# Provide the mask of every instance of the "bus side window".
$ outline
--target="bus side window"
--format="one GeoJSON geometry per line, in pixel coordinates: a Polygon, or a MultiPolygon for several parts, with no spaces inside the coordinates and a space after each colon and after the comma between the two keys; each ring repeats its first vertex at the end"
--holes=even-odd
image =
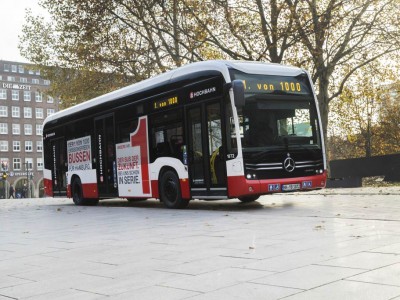
{"type": "Polygon", "coordinates": [[[181,135],[172,135],[170,139],[170,143],[172,151],[173,156],[179,159],[181,159],[183,154],[182,148],[183,146],[183,136],[181,135]]]}
{"type": "Polygon", "coordinates": [[[182,147],[183,145],[183,130],[182,117],[181,110],[175,110],[171,111],[168,111],[168,113],[161,113],[153,116],[150,120],[150,135],[152,154],[151,161],[153,161],[159,157],[173,157],[183,161],[182,147]]]}
{"type": "Polygon", "coordinates": [[[169,126],[161,127],[156,128],[152,130],[153,142],[153,152],[155,156],[154,159],[161,157],[169,156],[170,157],[174,157],[182,160],[182,148],[183,144],[182,127],[182,123],[176,123],[169,126]]]}
{"type": "Polygon", "coordinates": [[[136,129],[138,125],[138,119],[133,119],[135,120],[130,120],[122,122],[118,124],[118,141],[119,143],[128,142],[130,141],[130,134],[134,132],[136,129]]]}
{"type": "MultiPolygon", "coordinates": [[[[237,147],[236,136],[234,120],[233,115],[232,108],[229,96],[226,96],[224,100],[225,105],[226,119],[226,125],[227,147],[227,155],[235,157],[237,156],[237,147]]],[[[241,135],[243,135],[243,132],[241,132],[241,135]]],[[[240,115],[239,118],[240,120],[240,115]]]]}

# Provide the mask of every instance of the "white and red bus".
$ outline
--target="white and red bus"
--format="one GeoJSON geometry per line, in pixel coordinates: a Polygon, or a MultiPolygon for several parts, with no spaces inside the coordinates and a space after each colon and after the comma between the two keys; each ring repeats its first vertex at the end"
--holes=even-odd
{"type": "Polygon", "coordinates": [[[191,199],[201,199],[208,200],[237,198],[244,202],[254,201],[261,195],[271,193],[324,188],[326,183],[326,160],[318,106],[309,74],[301,69],[282,65],[253,62],[207,61],[187,65],[147,80],[134,84],[51,115],[45,120],[43,129],[44,149],[44,171],[45,193],[49,196],[71,197],[76,205],[96,204],[100,199],[120,197],[128,200],[154,198],[160,199],[167,208],[185,208],[191,199]]]}

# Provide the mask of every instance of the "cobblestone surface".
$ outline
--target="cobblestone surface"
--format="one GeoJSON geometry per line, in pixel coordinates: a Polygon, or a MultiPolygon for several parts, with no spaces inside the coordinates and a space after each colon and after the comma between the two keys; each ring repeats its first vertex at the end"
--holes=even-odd
{"type": "Polygon", "coordinates": [[[194,299],[297,299],[400,299],[400,188],[341,189],[279,195],[263,196],[258,202],[243,204],[236,200],[212,202],[193,201],[186,210],[167,210],[157,201],[129,202],[122,200],[108,200],[95,207],[80,207],[73,205],[71,199],[0,199],[0,299],[194,299]]]}

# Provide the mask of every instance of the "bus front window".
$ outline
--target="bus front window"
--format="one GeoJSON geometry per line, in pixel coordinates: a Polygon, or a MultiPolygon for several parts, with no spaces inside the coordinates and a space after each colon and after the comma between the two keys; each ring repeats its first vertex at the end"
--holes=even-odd
{"type": "Polygon", "coordinates": [[[238,111],[241,123],[242,143],[244,150],[254,151],[263,150],[259,148],[271,148],[295,146],[308,146],[312,147],[319,144],[316,114],[312,106],[310,101],[302,100],[293,101],[260,99],[261,100],[249,99],[246,103],[245,107],[238,111]]]}

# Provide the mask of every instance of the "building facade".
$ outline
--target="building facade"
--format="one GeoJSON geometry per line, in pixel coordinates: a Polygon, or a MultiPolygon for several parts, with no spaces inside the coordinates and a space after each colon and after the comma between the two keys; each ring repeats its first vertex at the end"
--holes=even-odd
{"type": "Polygon", "coordinates": [[[14,187],[16,197],[43,197],[43,148],[42,131],[44,119],[58,110],[59,101],[47,95],[46,91],[50,85],[50,81],[42,78],[39,71],[29,64],[0,60],[0,155],[1,167],[0,198],[9,197],[10,185],[14,187]]]}

